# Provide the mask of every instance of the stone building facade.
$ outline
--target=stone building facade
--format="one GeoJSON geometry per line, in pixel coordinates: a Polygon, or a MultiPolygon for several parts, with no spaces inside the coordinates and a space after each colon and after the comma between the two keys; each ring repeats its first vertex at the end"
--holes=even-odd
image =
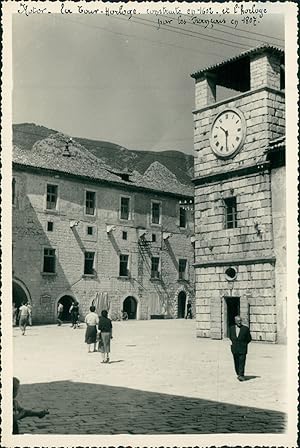
{"type": "Polygon", "coordinates": [[[246,52],[229,60],[202,70],[192,75],[195,80],[195,109],[194,113],[195,135],[195,166],[194,173],[195,195],[195,275],[197,336],[220,339],[227,336],[229,327],[234,321],[234,316],[240,314],[249,326],[254,340],[276,342],[284,342],[286,337],[286,291],[285,178],[285,104],[283,67],[284,53],[278,48],[263,46],[246,52]],[[224,98],[217,97],[220,91],[224,98]]]}
{"type": "Polygon", "coordinates": [[[34,323],[55,323],[58,301],[64,304],[64,318],[68,320],[68,311],[73,300],[78,301],[82,318],[87,313],[91,304],[95,304],[99,313],[104,308],[108,309],[111,318],[119,320],[122,309],[127,312],[129,319],[149,319],[155,317],[184,317],[188,300],[194,305],[194,283],[193,272],[194,252],[191,238],[194,232],[191,212],[186,205],[193,201],[193,186],[182,185],[168,169],[157,162],[153,163],[143,175],[136,172],[117,172],[106,166],[74,140],[69,145],[67,136],[56,134],[36,143],[31,150],[14,147],[13,163],[13,300],[18,307],[24,299],[32,303],[34,323]]]}

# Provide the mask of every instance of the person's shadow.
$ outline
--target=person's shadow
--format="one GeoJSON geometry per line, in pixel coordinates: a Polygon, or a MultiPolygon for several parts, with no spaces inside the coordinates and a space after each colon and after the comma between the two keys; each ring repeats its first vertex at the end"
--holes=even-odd
{"type": "Polygon", "coordinates": [[[124,362],[124,360],[111,360],[113,361],[109,361],[109,364],[115,363],[124,362]]]}
{"type": "Polygon", "coordinates": [[[262,378],[260,376],[250,375],[246,376],[244,376],[244,381],[247,381],[258,378],[262,378]]]}

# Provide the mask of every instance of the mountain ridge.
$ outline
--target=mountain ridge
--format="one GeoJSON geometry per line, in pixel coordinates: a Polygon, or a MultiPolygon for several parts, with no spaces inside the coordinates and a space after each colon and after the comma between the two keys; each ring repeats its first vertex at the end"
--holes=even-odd
{"type": "MultiPolygon", "coordinates": [[[[105,164],[116,170],[136,170],[143,175],[154,162],[158,162],[174,174],[179,182],[190,186],[193,175],[193,166],[194,160],[193,156],[176,150],[153,151],[149,150],[131,150],[117,144],[100,140],[94,140],[86,138],[70,136],[105,164]]],[[[17,124],[13,124],[13,143],[24,150],[31,150],[35,143],[48,137],[52,134],[61,133],[59,131],[52,129],[33,123],[21,123],[17,124]]]]}

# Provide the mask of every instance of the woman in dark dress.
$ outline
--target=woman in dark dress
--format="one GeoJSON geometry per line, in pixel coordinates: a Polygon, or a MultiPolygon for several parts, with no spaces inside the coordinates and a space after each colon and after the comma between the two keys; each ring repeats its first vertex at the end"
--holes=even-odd
{"type": "Polygon", "coordinates": [[[79,304],[77,302],[73,302],[73,304],[70,310],[72,325],[72,327],[73,329],[78,328],[79,309],[79,304]]]}
{"type": "Polygon", "coordinates": [[[88,353],[95,352],[96,350],[97,331],[97,327],[99,320],[99,318],[95,311],[95,306],[91,306],[90,308],[90,312],[86,315],[85,320],[85,322],[87,326],[85,336],[85,341],[88,345],[88,353]],[[91,351],[91,347],[92,343],[94,345],[94,349],[92,350],[91,351]]]}
{"type": "Polygon", "coordinates": [[[107,311],[102,309],[101,316],[99,319],[98,329],[99,329],[101,333],[100,335],[102,344],[102,348],[99,349],[102,353],[102,359],[103,357],[102,363],[109,363],[110,345],[110,341],[112,338],[112,324],[111,320],[107,317],[108,315],[107,311]]]}

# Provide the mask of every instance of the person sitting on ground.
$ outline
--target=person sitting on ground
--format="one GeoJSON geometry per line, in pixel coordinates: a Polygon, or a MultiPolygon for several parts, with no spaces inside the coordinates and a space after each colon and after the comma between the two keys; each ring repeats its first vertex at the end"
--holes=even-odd
{"type": "Polygon", "coordinates": [[[99,318],[95,311],[95,306],[91,306],[90,308],[90,312],[86,315],[85,320],[85,322],[87,326],[85,336],[85,341],[88,345],[88,353],[92,353],[91,346],[93,343],[94,347],[93,352],[96,352],[97,329],[97,326],[99,322],[99,318]]]}
{"type": "Polygon", "coordinates": [[[124,309],[122,312],[122,320],[128,320],[128,314],[124,309]]]}
{"type": "Polygon", "coordinates": [[[13,377],[13,434],[19,434],[19,428],[18,421],[26,417],[37,417],[42,418],[46,415],[50,412],[46,409],[39,411],[31,410],[22,408],[16,398],[18,394],[20,383],[19,379],[15,377],[13,377]]]}
{"type": "Polygon", "coordinates": [[[102,363],[109,363],[110,345],[110,341],[112,338],[112,325],[111,320],[107,317],[109,313],[105,310],[101,310],[101,316],[99,319],[98,329],[99,329],[101,333],[100,335],[102,344],[103,345],[99,344],[100,348],[100,350],[102,353],[102,363]]]}

